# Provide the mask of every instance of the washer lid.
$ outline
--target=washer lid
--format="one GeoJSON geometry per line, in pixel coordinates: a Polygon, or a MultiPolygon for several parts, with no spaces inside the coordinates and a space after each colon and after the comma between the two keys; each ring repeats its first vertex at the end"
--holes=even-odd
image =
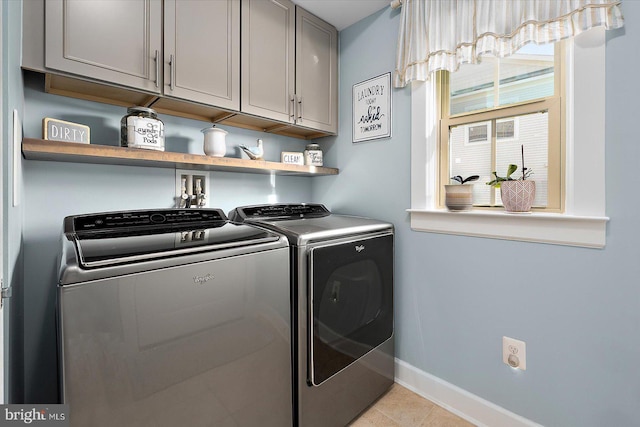
{"type": "Polygon", "coordinates": [[[199,252],[214,251],[260,244],[279,240],[279,235],[254,227],[229,223],[223,212],[217,209],[202,209],[188,210],[168,209],[166,210],[113,212],[69,217],[65,218],[65,237],[74,244],[77,261],[82,268],[95,268],[176,256],[199,252]]]}

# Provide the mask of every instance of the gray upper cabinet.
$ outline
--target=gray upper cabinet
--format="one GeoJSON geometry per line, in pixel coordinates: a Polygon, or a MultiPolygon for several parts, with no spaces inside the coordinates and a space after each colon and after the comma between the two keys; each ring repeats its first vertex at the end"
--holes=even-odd
{"type": "Polygon", "coordinates": [[[45,40],[45,67],[52,69],[158,93],[162,90],[161,78],[162,42],[162,3],[157,1],[143,0],[114,2],[109,0],[79,1],[64,0],[47,0],[45,4],[46,17],[45,40]]]}
{"type": "Polygon", "coordinates": [[[288,0],[245,0],[242,4],[242,94],[241,111],[260,116],[330,133],[337,133],[337,32],[335,28],[295,5],[288,0]]]}
{"type": "Polygon", "coordinates": [[[44,89],[52,93],[126,106],[135,105],[150,106],[159,112],[307,139],[337,133],[337,48],[338,33],[335,28],[287,0],[30,0],[23,4],[23,68],[48,74],[44,89]]]}
{"type": "Polygon", "coordinates": [[[295,6],[290,0],[243,0],[242,5],[242,95],[241,110],[246,113],[284,122],[294,122],[295,75],[295,6]]]}
{"type": "Polygon", "coordinates": [[[165,95],[238,111],[240,104],[239,96],[240,90],[240,0],[211,1],[192,0],[164,0],[164,91],[165,95]]]}
{"type": "Polygon", "coordinates": [[[337,33],[336,29],[298,6],[296,21],[296,123],[302,126],[333,133],[337,133],[337,79],[338,60],[337,51],[337,33]]]}
{"type": "Polygon", "coordinates": [[[48,68],[120,85],[232,110],[239,110],[240,0],[209,1],[193,0],[142,0],[124,1],[102,0],[85,1],[71,0],[47,0],[46,4],[46,34],[45,65],[48,68]],[[164,11],[164,33],[162,17],[164,11]]]}

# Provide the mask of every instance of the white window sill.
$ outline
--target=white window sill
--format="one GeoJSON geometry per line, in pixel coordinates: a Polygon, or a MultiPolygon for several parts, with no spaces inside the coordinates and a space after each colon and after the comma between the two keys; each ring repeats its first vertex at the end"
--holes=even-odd
{"type": "Polygon", "coordinates": [[[443,209],[426,210],[422,209],[407,209],[411,216],[411,228],[418,231],[522,241],[565,245],[594,248],[601,248],[605,246],[606,238],[606,224],[609,218],[605,217],[582,216],[548,213],[533,213],[513,214],[502,211],[475,210],[460,212],[453,212],[443,209]]]}

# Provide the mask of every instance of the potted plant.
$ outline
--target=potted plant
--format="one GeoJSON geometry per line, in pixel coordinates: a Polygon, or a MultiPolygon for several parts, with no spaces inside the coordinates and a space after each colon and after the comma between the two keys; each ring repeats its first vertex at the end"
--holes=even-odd
{"type": "Polygon", "coordinates": [[[451,211],[462,211],[471,209],[473,202],[473,185],[468,183],[479,179],[479,175],[474,175],[464,178],[459,175],[450,178],[459,184],[450,184],[444,185],[445,189],[445,206],[451,211]]]}
{"type": "Polygon", "coordinates": [[[486,184],[500,189],[501,197],[504,208],[508,212],[530,212],[533,201],[535,197],[535,181],[526,179],[534,172],[532,170],[524,166],[524,150],[521,145],[522,159],[522,176],[516,179],[511,176],[519,167],[514,164],[510,164],[505,177],[498,176],[496,171],[492,172],[496,178],[486,184]]]}

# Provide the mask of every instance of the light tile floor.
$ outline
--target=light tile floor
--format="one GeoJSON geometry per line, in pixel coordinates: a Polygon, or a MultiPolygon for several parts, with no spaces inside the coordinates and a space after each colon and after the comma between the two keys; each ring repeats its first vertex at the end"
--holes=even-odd
{"type": "Polygon", "coordinates": [[[400,385],[394,384],[389,391],[370,407],[358,418],[351,423],[351,427],[472,427],[472,424],[400,385]]]}

